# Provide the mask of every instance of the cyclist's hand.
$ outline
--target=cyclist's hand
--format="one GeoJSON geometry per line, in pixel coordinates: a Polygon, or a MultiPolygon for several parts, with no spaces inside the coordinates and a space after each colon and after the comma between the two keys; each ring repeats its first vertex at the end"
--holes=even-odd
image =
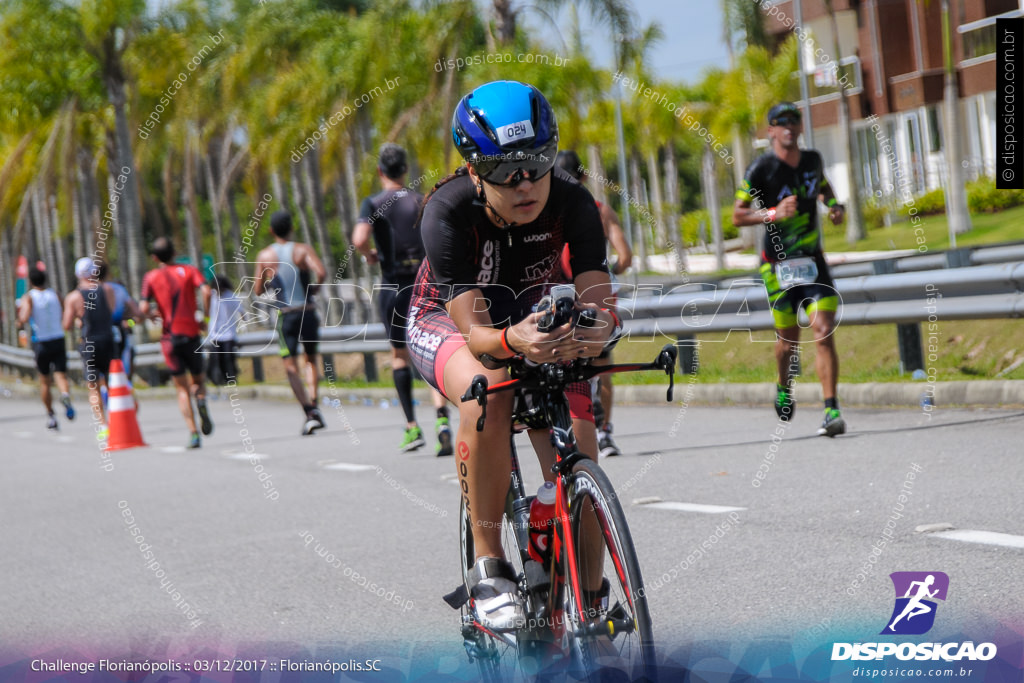
{"type": "Polygon", "coordinates": [[[544,313],[534,312],[518,323],[510,327],[507,335],[510,345],[517,351],[525,355],[528,360],[539,363],[565,361],[583,356],[585,349],[584,344],[573,339],[573,328],[571,322],[545,333],[538,330],[538,324],[544,313]]]}
{"type": "Polygon", "coordinates": [[[777,204],[776,209],[776,217],[779,219],[789,218],[793,216],[797,213],[797,197],[794,195],[789,195],[777,204]]]}
{"type": "Polygon", "coordinates": [[[614,331],[615,321],[609,313],[594,304],[582,304],[577,302],[576,306],[577,310],[592,309],[596,314],[596,320],[592,326],[577,325],[573,331],[574,338],[583,345],[583,352],[579,354],[579,357],[593,358],[599,356],[603,351],[605,345],[609,340],[614,331]]]}

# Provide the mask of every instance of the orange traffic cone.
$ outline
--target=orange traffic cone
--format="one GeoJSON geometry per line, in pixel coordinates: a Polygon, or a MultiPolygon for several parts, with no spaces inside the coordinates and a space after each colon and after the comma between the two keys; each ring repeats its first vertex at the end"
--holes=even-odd
{"type": "Polygon", "coordinates": [[[130,390],[122,361],[116,359],[111,361],[108,379],[108,412],[109,434],[106,450],[119,450],[148,445],[144,442],[135,414],[135,402],[130,390]]]}

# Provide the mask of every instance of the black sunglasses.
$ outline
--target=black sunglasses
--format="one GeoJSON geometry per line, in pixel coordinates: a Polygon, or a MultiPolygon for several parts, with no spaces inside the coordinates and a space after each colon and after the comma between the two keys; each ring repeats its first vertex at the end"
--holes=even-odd
{"type": "Polygon", "coordinates": [[[799,117],[791,116],[784,116],[776,118],[772,122],[772,126],[783,126],[798,125],[801,123],[801,119],[799,117]]]}
{"type": "Polygon", "coordinates": [[[470,160],[471,164],[483,180],[489,184],[503,187],[512,188],[527,180],[535,182],[549,173],[554,166],[557,149],[557,140],[553,140],[540,149],[532,152],[515,152],[503,155],[496,155],[478,160],[470,160]]]}

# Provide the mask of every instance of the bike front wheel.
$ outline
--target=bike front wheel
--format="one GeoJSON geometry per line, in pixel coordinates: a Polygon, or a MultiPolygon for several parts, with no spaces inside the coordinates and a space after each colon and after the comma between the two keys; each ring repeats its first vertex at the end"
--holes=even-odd
{"type": "Polygon", "coordinates": [[[605,474],[593,460],[582,460],[575,465],[565,488],[568,517],[568,545],[562,542],[561,559],[565,584],[563,602],[566,638],[572,654],[576,677],[587,681],[654,681],[656,677],[654,645],[650,615],[640,568],[626,520],[613,488],[605,474]],[[607,596],[597,587],[603,578],[608,584],[607,596]],[[587,539],[588,532],[598,538],[587,539]]]}
{"type": "MultiPolygon", "coordinates": [[[[517,640],[515,634],[495,633],[487,629],[476,620],[471,603],[467,603],[462,610],[462,633],[467,653],[479,670],[481,679],[487,683],[517,683],[534,679],[523,667],[519,655],[517,640]]],[[[469,590],[469,573],[475,561],[475,545],[471,518],[463,499],[460,509],[460,548],[463,582],[469,590]]],[[[511,512],[507,510],[502,519],[502,543],[506,558],[512,565],[518,576],[522,577],[523,569],[515,534],[515,526],[511,512]]]]}

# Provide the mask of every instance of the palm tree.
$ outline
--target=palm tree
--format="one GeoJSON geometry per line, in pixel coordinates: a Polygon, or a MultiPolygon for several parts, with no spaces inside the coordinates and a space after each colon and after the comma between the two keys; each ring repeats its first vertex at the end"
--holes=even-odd
{"type": "Polygon", "coordinates": [[[127,116],[127,87],[129,76],[125,69],[124,54],[138,34],[145,30],[143,19],[146,8],[145,0],[83,0],[77,9],[80,29],[80,39],[84,48],[95,60],[108,100],[114,111],[114,135],[117,166],[127,177],[119,204],[119,218],[125,242],[122,246],[127,253],[127,271],[124,275],[129,290],[138,291],[146,264],[142,232],[141,211],[138,188],[139,180],[132,151],[132,135],[127,116]]]}
{"type": "Polygon", "coordinates": [[[499,44],[509,46],[515,38],[518,16],[522,10],[532,8],[555,13],[570,5],[575,13],[580,8],[584,9],[597,24],[607,27],[614,40],[619,41],[623,37],[632,35],[634,22],[631,3],[627,0],[537,0],[536,7],[529,5],[518,7],[513,4],[513,0],[492,0],[498,35],[499,44]]]}
{"type": "Polygon", "coordinates": [[[769,48],[770,42],[765,27],[764,15],[760,3],[743,0],[721,0],[724,37],[731,58],[735,51],[741,51],[749,47],[769,48]]]}

